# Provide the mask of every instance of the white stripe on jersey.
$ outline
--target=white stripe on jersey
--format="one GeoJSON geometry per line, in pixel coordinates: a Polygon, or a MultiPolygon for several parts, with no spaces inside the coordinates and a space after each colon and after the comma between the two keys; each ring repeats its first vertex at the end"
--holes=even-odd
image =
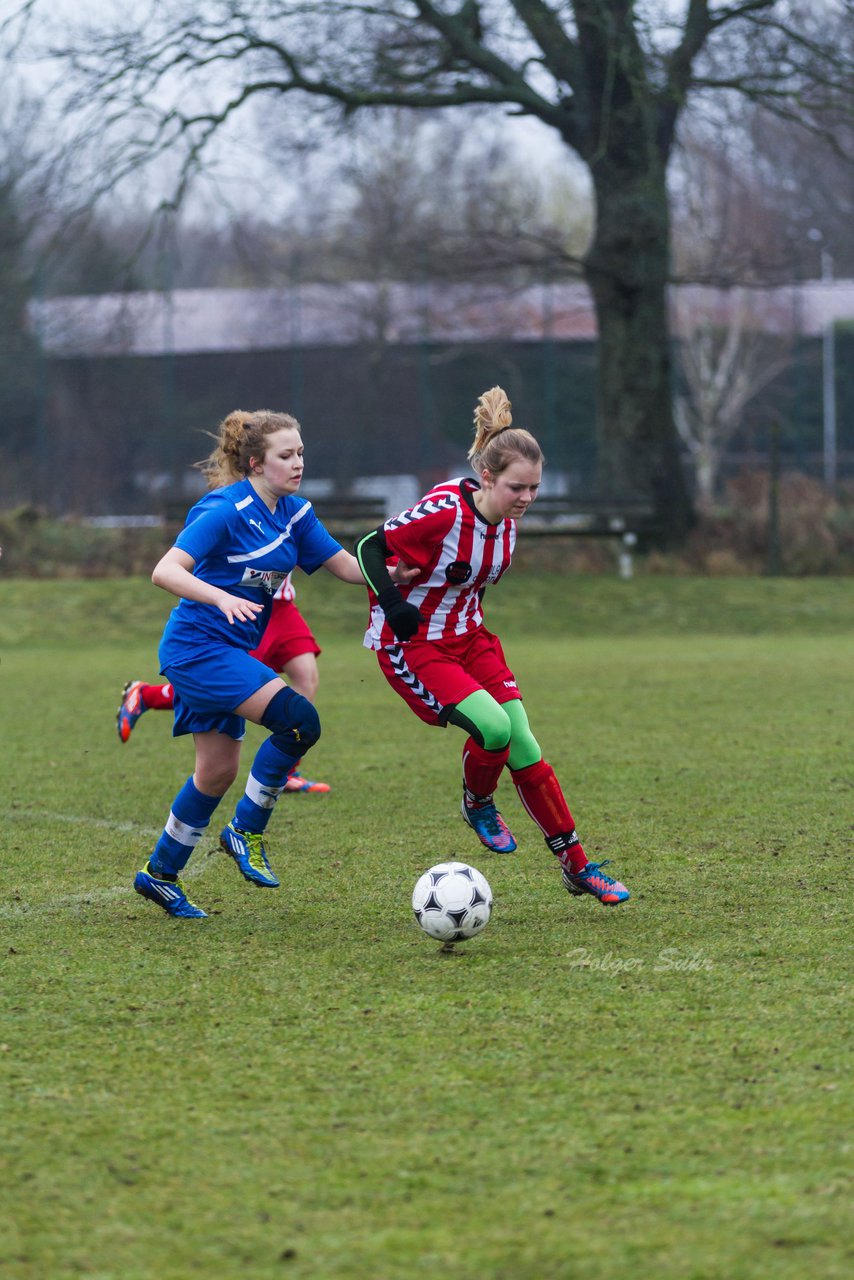
{"type": "Polygon", "coordinates": [[[235,504],[236,510],[241,510],[254,502],[254,495],[250,494],[245,497],[235,504]]]}
{"type": "MultiPolygon", "coordinates": [[[[460,588],[448,587],[445,572],[448,566],[458,558],[463,512],[462,504],[447,496],[440,503],[430,509],[442,509],[451,506],[456,507],[454,524],[445,539],[440,557],[428,582],[411,588],[406,599],[420,608],[426,603],[429,593],[436,590],[437,583],[445,583],[445,598],[429,612],[427,632],[422,632],[423,637],[429,640],[437,640],[447,633],[449,607],[456,603],[460,588]],[[453,591],[453,598],[448,598],[453,591]]],[[[462,627],[455,625],[452,630],[455,635],[464,634],[468,627],[463,623],[462,627]]],[[[472,576],[476,576],[476,566],[472,560],[472,576]]],[[[482,616],[477,616],[477,624],[482,620],[482,616]]],[[[429,505],[422,502],[421,507],[429,505]]]]}
{"type": "Polygon", "coordinates": [[[272,551],[283,543],[286,539],[290,537],[292,526],[312,510],[311,504],[306,502],[291,518],[285,529],[276,539],[262,547],[244,554],[231,555],[227,557],[228,563],[244,563],[255,559],[272,551]]]}
{"type": "Polygon", "coordinates": [[[284,532],[271,542],[263,546],[248,553],[236,555],[229,555],[227,558],[228,563],[242,563],[250,561],[262,556],[272,551],[282,544],[288,535],[288,532],[284,532]]]}
{"type": "MultiPolygon", "coordinates": [[[[426,542],[420,543],[427,553],[426,558],[433,566],[426,581],[400,587],[403,596],[419,608],[427,624],[418,635],[431,642],[464,635],[476,629],[484,621],[478,591],[488,583],[497,581],[509,566],[516,539],[516,522],[509,518],[490,526],[472,510],[461,491],[462,480],[453,480],[438,486],[412,508],[385,522],[384,529],[391,537],[391,549],[395,547],[394,532],[400,530],[400,556],[405,560],[405,546],[418,539],[418,523],[439,512],[454,511],[454,518],[441,543],[430,541],[430,535],[425,531],[426,542]],[[459,583],[448,578],[447,569],[458,560],[469,570],[466,582],[459,583]]],[[[390,647],[397,643],[379,607],[374,606],[364,644],[370,648],[390,647]]],[[[436,522],[430,519],[429,526],[435,530],[436,522]]]]}
{"type": "Polygon", "coordinates": [[[405,525],[423,517],[456,505],[456,500],[453,495],[447,494],[434,499],[430,498],[423,499],[412,508],[386,521],[383,528],[389,530],[405,525]]]}

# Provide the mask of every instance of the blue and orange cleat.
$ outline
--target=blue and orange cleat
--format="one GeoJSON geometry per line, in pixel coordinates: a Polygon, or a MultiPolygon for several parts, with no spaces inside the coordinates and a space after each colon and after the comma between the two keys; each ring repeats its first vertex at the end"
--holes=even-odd
{"type": "Polygon", "coordinates": [[[484,801],[473,805],[468,803],[464,794],[461,805],[462,818],[475,832],[486,848],[497,853],[510,853],[517,849],[517,845],[511,831],[490,797],[484,801]]]}
{"type": "Polygon", "coordinates": [[[134,680],[126,683],[123,690],[121,702],[117,711],[116,721],[119,740],[123,743],[127,742],[136,723],[142,714],[148,709],[142,702],[141,691],[143,682],[139,680],[134,680]]]}
{"type": "Polygon", "coordinates": [[[149,861],[135,876],[133,887],[136,892],[160,906],[169,915],[176,918],[207,918],[207,913],[190,901],[180,879],[165,879],[151,871],[149,861]]]}
{"type": "Polygon", "coordinates": [[[623,884],[604,873],[601,868],[608,865],[608,859],[600,863],[588,862],[580,872],[574,874],[564,869],[562,873],[563,885],[572,896],[592,895],[605,905],[617,905],[629,899],[630,893],[623,884]]]}
{"type": "Polygon", "coordinates": [[[279,887],[280,881],[271,870],[261,833],[243,832],[231,822],[221,831],[220,844],[222,849],[232,857],[246,880],[259,887],[279,887]]]}
{"type": "Polygon", "coordinates": [[[288,775],[283,794],[296,794],[300,793],[323,794],[328,793],[331,789],[328,783],[306,779],[298,769],[294,769],[288,775]]]}

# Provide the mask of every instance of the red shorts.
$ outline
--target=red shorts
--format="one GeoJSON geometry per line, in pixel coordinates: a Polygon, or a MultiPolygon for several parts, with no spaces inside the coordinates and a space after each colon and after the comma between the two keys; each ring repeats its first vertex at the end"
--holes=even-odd
{"type": "Polygon", "coordinates": [[[321,650],[307,623],[293,603],[274,599],[270,616],[259,645],[251,655],[278,672],[282,671],[292,659],[306,653],[320,654],[321,650]]]}
{"type": "Polygon", "coordinates": [[[377,651],[379,664],[390,685],[419,717],[428,724],[444,726],[452,709],[473,693],[483,688],[499,703],[505,703],[521,697],[515,678],[507,665],[500,640],[481,625],[472,632],[449,640],[437,641],[414,640],[377,651]]]}

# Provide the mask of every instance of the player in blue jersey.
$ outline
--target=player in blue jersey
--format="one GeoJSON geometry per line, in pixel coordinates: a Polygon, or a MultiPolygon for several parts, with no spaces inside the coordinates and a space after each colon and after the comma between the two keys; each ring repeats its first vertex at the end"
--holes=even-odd
{"type": "Polygon", "coordinates": [[[174,688],[174,735],[194,734],[196,768],[174,800],[166,826],[144,868],[135,876],[134,889],[177,918],[203,918],[207,914],[189,900],[179,877],[221,799],[236,778],[246,719],[266,727],[270,734],[257,751],[233,818],[221,832],[220,843],[251,884],[275,889],[280,882],[271,869],[262,836],[292,766],[320,737],[320,721],[313,704],[248,652],[258,647],[276,590],[297,565],[309,574],[322,567],[347,583],[365,585],[357,560],[325,530],[309,502],[297,496],[304,468],[300,423],[287,414],[261,410],[250,413],[235,410],[221,423],[215,449],[202,467],[214,488],[190,510],[184,528],[153,571],[152,582],[180,598],[165,627],[159,650],[160,669],[174,688]]]}

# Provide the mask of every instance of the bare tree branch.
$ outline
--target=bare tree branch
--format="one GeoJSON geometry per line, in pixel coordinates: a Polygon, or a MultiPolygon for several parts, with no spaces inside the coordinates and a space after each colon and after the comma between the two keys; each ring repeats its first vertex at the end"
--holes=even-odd
{"type": "Polygon", "coordinates": [[[689,0],[662,32],[643,0],[330,0],[252,0],[174,0],[152,6],[133,28],[102,30],[96,14],[85,38],[75,32],[59,46],[73,89],[69,106],[87,146],[106,133],[112,140],[104,187],[141,168],[153,157],[171,161],[177,171],[175,201],[180,201],[207,161],[214,139],[226,135],[258,100],[328,107],[339,118],[385,106],[433,111],[483,106],[543,120],[587,164],[595,197],[595,222],[583,269],[597,309],[600,361],[598,392],[601,486],[625,492],[637,488],[653,499],[664,523],[683,532],[690,517],[669,403],[670,371],[666,290],[670,273],[670,213],[666,171],[685,106],[737,92],[794,125],[833,134],[851,114],[852,44],[837,7],[824,0],[751,0],[717,5],[711,0],[689,0]]]}

